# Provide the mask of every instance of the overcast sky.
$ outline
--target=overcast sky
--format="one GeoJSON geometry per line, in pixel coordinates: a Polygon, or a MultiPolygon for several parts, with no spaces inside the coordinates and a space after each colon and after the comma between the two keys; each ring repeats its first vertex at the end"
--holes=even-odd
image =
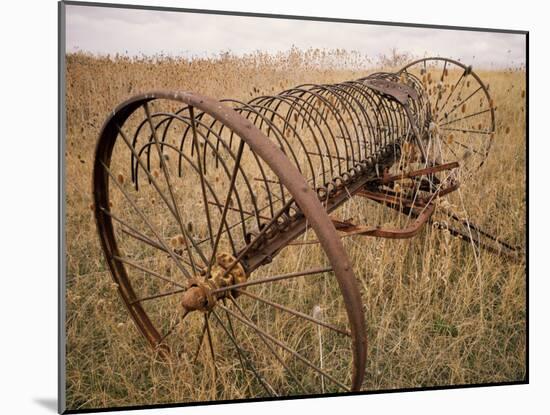
{"type": "Polygon", "coordinates": [[[393,48],[418,56],[437,55],[456,58],[476,66],[516,66],[525,62],[525,36],[520,34],[507,34],[360,24],[307,21],[267,18],[213,15],[190,13],[68,5],[66,17],[66,52],[73,52],[78,50],[101,54],[155,55],[161,52],[177,56],[211,56],[227,50],[238,55],[259,50],[273,53],[290,49],[293,45],[302,49],[314,48],[329,49],[341,48],[350,51],[359,51],[374,59],[381,54],[387,54],[393,48]]]}

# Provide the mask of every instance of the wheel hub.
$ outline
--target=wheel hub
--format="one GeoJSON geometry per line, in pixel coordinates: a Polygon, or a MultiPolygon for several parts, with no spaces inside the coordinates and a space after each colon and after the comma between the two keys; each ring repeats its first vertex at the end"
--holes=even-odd
{"type": "Polygon", "coordinates": [[[247,275],[242,265],[238,262],[235,263],[235,259],[232,255],[225,253],[220,253],[216,255],[216,261],[211,267],[210,271],[207,276],[207,269],[203,269],[200,274],[196,276],[190,281],[189,288],[184,292],[181,302],[182,306],[187,312],[192,311],[201,311],[205,312],[211,310],[220,299],[230,296],[237,297],[239,293],[236,289],[230,289],[222,291],[216,291],[235,284],[242,283],[247,280],[247,275]]]}

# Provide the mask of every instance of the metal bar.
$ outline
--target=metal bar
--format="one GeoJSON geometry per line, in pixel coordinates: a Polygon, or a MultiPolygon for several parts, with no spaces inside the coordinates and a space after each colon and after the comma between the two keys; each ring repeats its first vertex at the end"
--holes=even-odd
{"type": "Polygon", "coordinates": [[[257,370],[253,364],[243,354],[240,347],[237,343],[230,319],[229,318],[229,313],[226,312],[228,319],[230,330],[227,329],[220,318],[214,310],[212,313],[234,346],[237,351],[239,358],[240,363],[243,371],[247,370],[243,362],[243,358],[246,360],[255,377],[269,395],[279,396],[271,385],[260,376],[257,370]]]}
{"type": "MultiPolygon", "coordinates": [[[[276,351],[272,344],[268,342],[266,338],[260,333],[254,330],[254,332],[262,341],[270,351],[300,387],[305,394],[307,391],[296,375],[295,372],[290,369],[284,360],[276,351]]],[[[239,311],[243,317],[250,321],[250,319],[235,300],[231,295],[230,297],[232,302],[239,311]]],[[[229,315],[226,310],[227,315],[229,315]]]]}
{"type": "Polygon", "coordinates": [[[341,329],[337,327],[314,318],[304,313],[292,309],[259,296],[246,291],[247,290],[236,289],[237,292],[280,310],[287,312],[293,315],[312,322],[332,330],[336,332],[347,336],[351,336],[351,333],[349,331],[341,329]]]}
{"type": "Polygon", "coordinates": [[[278,275],[276,276],[261,278],[231,285],[213,290],[212,289],[212,294],[220,293],[226,291],[265,283],[278,281],[301,276],[306,276],[315,274],[324,273],[332,271],[332,267],[326,267],[322,268],[317,268],[304,271],[299,271],[291,273],[278,275]]]}
{"type": "Polygon", "coordinates": [[[226,310],[233,316],[244,324],[261,334],[274,343],[285,350],[290,353],[298,359],[321,375],[325,377],[330,380],[341,388],[345,391],[351,391],[348,387],[324,371],[319,368],[290,347],[289,347],[279,340],[263,330],[253,323],[246,318],[239,315],[223,305],[219,305],[222,309],[226,310]]]}

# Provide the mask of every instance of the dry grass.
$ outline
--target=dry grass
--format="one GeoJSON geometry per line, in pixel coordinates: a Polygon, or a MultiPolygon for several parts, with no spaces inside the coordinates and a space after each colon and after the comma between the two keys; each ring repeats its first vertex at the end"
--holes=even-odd
{"type": "MultiPolygon", "coordinates": [[[[240,59],[227,56],[217,60],[188,61],[168,59],[97,58],[79,54],[67,56],[67,135],[66,139],[67,237],[67,407],[71,409],[236,398],[260,395],[264,393],[249,376],[234,377],[235,356],[227,356],[215,380],[213,368],[207,360],[194,366],[186,357],[163,363],[154,355],[131,321],[117,293],[101,252],[91,209],[91,170],[95,143],[103,120],[116,105],[132,94],[155,89],[193,90],[216,98],[231,97],[242,100],[304,83],[326,83],[358,78],[365,75],[365,71],[328,68],[307,63],[321,58],[294,52],[276,57],[258,55],[240,59]]],[[[441,385],[517,381],[525,378],[525,297],[525,269],[523,263],[513,263],[485,252],[477,258],[469,246],[436,229],[427,229],[414,239],[401,241],[380,239],[348,238],[344,243],[355,266],[355,273],[360,282],[368,330],[369,350],[364,389],[369,390],[441,385]]],[[[479,73],[489,83],[497,111],[497,134],[490,156],[481,173],[462,190],[463,200],[456,196],[450,200],[458,212],[466,211],[469,217],[502,238],[518,244],[524,244],[525,224],[525,155],[524,72],[503,70],[479,73]]],[[[317,247],[283,252],[281,261],[271,271],[281,272],[318,265],[322,254],[317,247]]],[[[313,289],[296,283],[286,288],[264,292],[273,300],[311,310],[313,289]]],[[[369,207],[353,202],[342,209],[341,217],[358,217],[368,209],[369,223],[396,222],[396,215],[375,207],[369,207]]],[[[317,342],[316,332],[274,316],[280,335],[291,344],[298,336],[317,342]]],[[[325,308],[338,301],[335,283],[318,283],[323,286],[325,308]]],[[[265,360],[271,379],[281,386],[286,379],[269,360],[265,360]]],[[[318,385],[318,377],[312,376],[303,380],[306,385],[318,385]]],[[[346,372],[349,364],[345,354],[338,363],[346,372]]]]}

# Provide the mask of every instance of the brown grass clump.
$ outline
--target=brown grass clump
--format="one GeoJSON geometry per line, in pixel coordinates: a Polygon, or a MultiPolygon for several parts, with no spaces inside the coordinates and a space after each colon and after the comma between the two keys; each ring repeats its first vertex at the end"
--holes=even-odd
{"type": "MultiPolygon", "coordinates": [[[[246,398],[257,391],[243,379],[233,379],[231,367],[218,367],[217,378],[212,365],[197,366],[185,358],[165,362],[150,349],[135,327],[118,295],[118,287],[113,283],[101,251],[92,212],[91,174],[95,144],[103,121],[116,105],[136,93],[158,89],[191,90],[220,99],[229,97],[245,101],[251,97],[306,83],[327,83],[359,78],[366,75],[365,71],[343,66],[312,65],[314,56],[295,51],[277,56],[262,54],[238,58],[227,54],[217,59],[202,59],[95,57],[82,54],[67,54],[66,218],[67,262],[66,302],[67,306],[67,406],[71,409],[224,399],[246,398]]],[[[476,255],[469,246],[436,229],[427,228],[413,240],[391,240],[354,237],[344,241],[360,284],[368,330],[369,348],[364,389],[371,390],[443,385],[517,381],[525,378],[526,328],[526,309],[525,264],[509,262],[486,252],[476,255]]],[[[525,190],[525,73],[521,71],[497,70],[477,72],[491,87],[491,93],[497,107],[497,129],[491,153],[479,174],[461,188],[463,199],[451,199],[452,207],[502,238],[516,244],[524,244],[526,195],[525,190]]],[[[322,306],[307,303],[308,286],[298,286],[286,292],[272,291],[270,300],[298,304],[320,316],[327,310],[322,306]]],[[[307,263],[315,264],[321,253],[312,247],[304,254],[296,250],[283,254],[287,273],[307,263]]],[[[381,208],[369,207],[369,223],[396,223],[396,215],[381,208]]],[[[352,201],[344,206],[341,218],[361,218],[366,208],[361,201],[352,201]]],[[[275,382],[284,382],[284,373],[274,367],[269,376],[275,382]]],[[[184,242],[182,234],[173,236],[171,244],[180,248],[184,242]]],[[[324,335],[312,331],[313,344],[325,341],[324,335]]],[[[119,183],[129,185],[130,177],[121,173],[116,177],[119,183]]],[[[161,201],[150,198],[152,209],[162,206],[161,201]]],[[[184,225],[189,233],[198,232],[191,223],[184,225]]],[[[446,139],[451,143],[459,138],[449,134],[446,139]]],[[[303,379],[307,385],[319,379],[303,379]]],[[[330,364],[329,356],[324,355],[324,364],[330,364]]],[[[281,323],[281,335],[285,336],[285,325],[281,323]]],[[[153,177],[161,175],[155,168],[153,177]]],[[[159,261],[158,268],[168,265],[159,261]]]]}

